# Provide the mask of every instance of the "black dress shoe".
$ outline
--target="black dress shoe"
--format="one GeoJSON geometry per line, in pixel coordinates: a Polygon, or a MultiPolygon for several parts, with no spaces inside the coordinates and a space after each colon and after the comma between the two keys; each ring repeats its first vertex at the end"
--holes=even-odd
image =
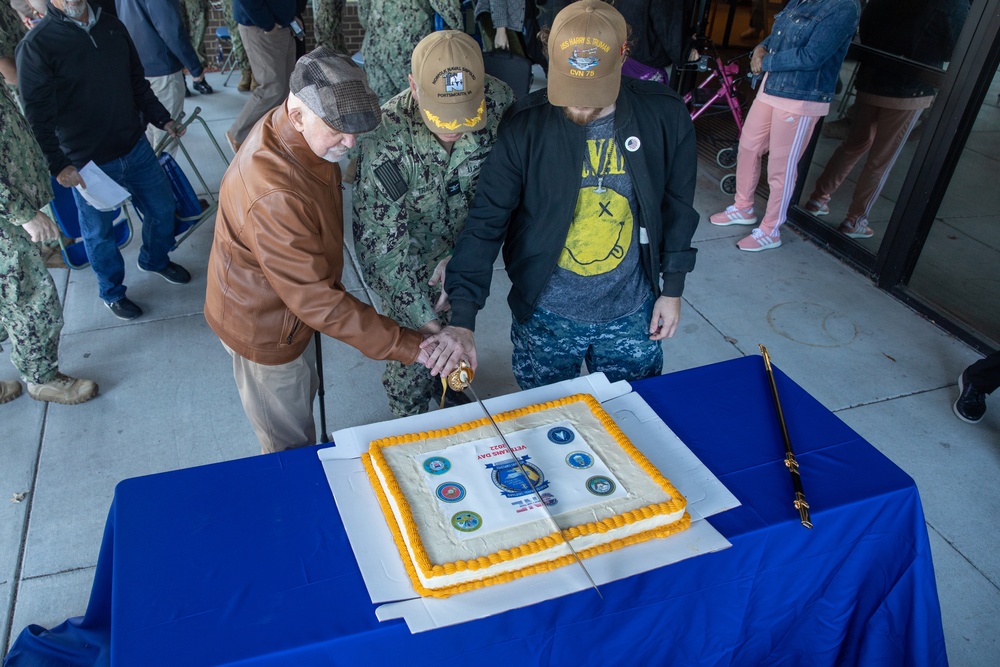
{"type": "Polygon", "coordinates": [[[963,421],[970,423],[978,423],[983,417],[986,410],[985,398],[987,393],[980,391],[968,382],[964,370],[957,381],[960,395],[953,407],[955,414],[963,421]]]}
{"type": "Polygon", "coordinates": [[[214,91],[212,87],[208,83],[205,79],[201,81],[194,81],[192,85],[195,91],[201,94],[212,94],[214,91]]]}
{"type": "Polygon", "coordinates": [[[190,273],[181,266],[173,262],[169,262],[167,266],[162,270],[154,271],[143,267],[137,264],[140,271],[154,273],[159,275],[172,284],[185,284],[191,281],[190,273]]]}
{"type": "Polygon", "coordinates": [[[106,304],[113,314],[120,319],[125,320],[132,320],[141,316],[143,312],[140,307],[130,301],[127,297],[120,298],[120,300],[106,304]]]}

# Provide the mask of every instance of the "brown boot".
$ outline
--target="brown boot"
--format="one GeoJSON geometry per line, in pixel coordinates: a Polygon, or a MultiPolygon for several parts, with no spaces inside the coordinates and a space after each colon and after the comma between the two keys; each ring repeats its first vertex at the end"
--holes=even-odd
{"type": "Polygon", "coordinates": [[[252,71],[248,68],[241,70],[241,78],[237,88],[239,92],[247,92],[251,90],[252,77],[252,71]]]}
{"type": "Polygon", "coordinates": [[[68,267],[65,262],[60,249],[59,245],[53,246],[43,245],[40,249],[42,258],[46,268],[67,269],[68,267]]]}
{"type": "Polygon", "coordinates": [[[6,403],[18,397],[22,392],[22,388],[19,382],[13,381],[0,381],[0,404],[6,403]]]}
{"type": "Polygon", "coordinates": [[[251,92],[256,90],[259,86],[259,84],[252,72],[251,73],[251,79],[250,90],[251,92]]]}
{"type": "Polygon", "coordinates": [[[42,384],[28,383],[28,393],[35,400],[71,405],[86,402],[98,394],[98,385],[92,381],[70,377],[58,371],[56,375],[50,382],[42,384]]]}

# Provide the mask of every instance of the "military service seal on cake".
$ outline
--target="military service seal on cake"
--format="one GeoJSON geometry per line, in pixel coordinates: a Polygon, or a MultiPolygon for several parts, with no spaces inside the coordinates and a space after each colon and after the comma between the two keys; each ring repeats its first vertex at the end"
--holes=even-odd
{"type": "Polygon", "coordinates": [[[414,587],[420,595],[442,597],[561,567],[577,560],[566,544],[567,540],[581,559],[685,530],[690,524],[685,501],[669,481],[639,452],[591,395],[579,394],[494,416],[511,449],[501,441],[487,418],[445,429],[383,438],[372,442],[362,460],[414,587]]]}

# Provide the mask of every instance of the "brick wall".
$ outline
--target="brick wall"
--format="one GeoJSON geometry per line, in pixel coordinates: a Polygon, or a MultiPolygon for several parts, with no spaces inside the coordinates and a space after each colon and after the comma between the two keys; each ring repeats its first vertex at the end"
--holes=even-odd
{"type": "MultiPolygon", "coordinates": [[[[209,59],[206,67],[211,71],[218,70],[228,52],[228,46],[224,48],[220,56],[219,44],[216,35],[217,28],[225,25],[223,11],[210,6],[204,43],[206,53],[209,59]]],[[[364,33],[358,20],[357,11],[357,3],[348,1],[345,7],[342,17],[342,27],[348,52],[352,54],[360,50],[364,33]]],[[[310,2],[303,17],[307,51],[314,48],[312,7],[310,2]]],[[[224,2],[232,0],[221,0],[224,2]]]]}

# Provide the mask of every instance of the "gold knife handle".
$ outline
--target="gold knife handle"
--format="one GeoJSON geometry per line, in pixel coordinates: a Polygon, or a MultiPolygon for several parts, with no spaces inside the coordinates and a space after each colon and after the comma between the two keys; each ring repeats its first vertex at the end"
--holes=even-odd
{"type": "Polygon", "coordinates": [[[468,388],[472,381],[474,376],[474,372],[470,364],[463,359],[457,368],[447,375],[447,384],[453,391],[460,392],[468,388]]]}

